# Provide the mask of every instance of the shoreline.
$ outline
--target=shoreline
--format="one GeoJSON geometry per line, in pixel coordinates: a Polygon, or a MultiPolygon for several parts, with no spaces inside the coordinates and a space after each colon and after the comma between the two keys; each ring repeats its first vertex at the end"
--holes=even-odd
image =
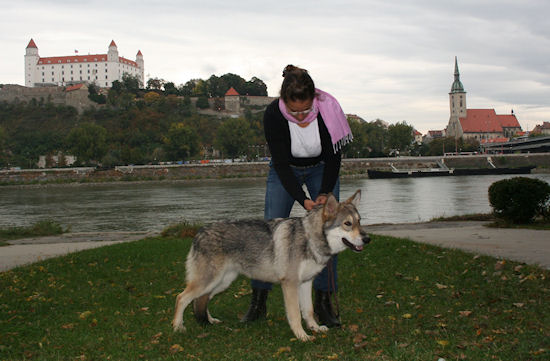
{"type": "MultiPolygon", "coordinates": [[[[223,163],[216,162],[174,165],[154,165],[122,166],[106,169],[90,167],[10,170],[0,170],[0,187],[21,188],[31,187],[40,188],[54,186],[79,186],[87,184],[95,185],[106,184],[142,184],[151,182],[170,183],[217,182],[221,181],[266,179],[269,169],[269,162],[245,162],[223,163]]],[[[368,179],[368,169],[390,170],[394,167],[401,169],[413,169],[436,168],[443,164],[449,168],[460,169],[467,168],[478,169],[489,168],[488,162],[498,168],[514,168],[528,166],[536,166],[529,174],[550,174],[550,153],[534,153],[530,154],[482,155],[423,157],[367,158],[359,159],[351,158],[343,159],[340,174],[341,178],[348,178],[368,179]]]]}

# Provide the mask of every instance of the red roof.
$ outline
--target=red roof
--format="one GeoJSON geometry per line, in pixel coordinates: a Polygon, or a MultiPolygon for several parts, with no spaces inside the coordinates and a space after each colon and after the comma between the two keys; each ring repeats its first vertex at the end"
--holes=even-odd
{"type": "Polygon", "coordinates": [[[37,48],[37,47],[33,39],[31,37],[31,39],[27,47],[28,48],[37,48]]]}
{"type": "Polygon", "coordinates": [[[81,83],[82,84],[78,84],[68,87],[67,87],[65,91],[68,92],[80,89],[85,85],[81,83]]]}
{"type": "Polygon", "coordinates": [[[522,128],[514,114],[504,115],[497,115],[494,109],[467,109],[467,116],[463,118],[459,118],[462,128],[465,133],[502,133],[504,127],[517,128],[522,128]]]}
{"type": "Polygon", "coordinates": [[[115,44],[114,40],[112,40],[109,46],[110,48],[112,46],[117,47],[116,42],[115,44]]]}
{"type": "MultiPolygon", "coordinates": [[[[103,62],[107,61],[107,54],[98,54],[94,55],[77,55],[54,57],[46,57],[38,59],[38,64],[55,64],[78,63],[84,63],[103,62]]],[[[125,64],[135,67],[138,67],[138,64],[134,61],[121,57],[119,57],[119,62],[125,64]]]]}
{"type": "Polygon", "coordinates": [[[226,93],[225,95],[228,96],[238,96],[240,95],[232,86],[226,93]]]}
{"type": "Polygon", "coordinates": [[[140,50],[138,50],[137,56],[142,56],[142,54],[140,50]]]}

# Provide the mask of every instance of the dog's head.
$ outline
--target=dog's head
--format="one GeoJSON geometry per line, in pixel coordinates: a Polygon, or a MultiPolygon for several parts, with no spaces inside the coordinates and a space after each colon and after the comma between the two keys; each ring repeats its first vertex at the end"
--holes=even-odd
{"type": "Polygon", "coordinates": [[[370,242],[370,237],[363,229],[360,223],[361,218],[357,209],[361,196],[361,190],[357,190],[354,195],[344,202],[339,203],[333,195],[329,194],[326,202],[323,207],[322,214],[325,233],[327,239],[330,247],[333,254],[339,253],[347,248],[349,248],[355,252],[361,252],[364,246],[370,242]]]}

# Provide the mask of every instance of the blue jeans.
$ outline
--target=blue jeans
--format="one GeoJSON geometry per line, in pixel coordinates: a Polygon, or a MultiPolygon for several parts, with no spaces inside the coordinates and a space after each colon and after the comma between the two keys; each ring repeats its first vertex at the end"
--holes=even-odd
{"type": "MultiPolygon", "coordinates": [[[[269,220],[275,218],[285,218],[289,216],[295,201],[287,192],[281,182],[274,168],[271,165],[267,180],[265,202],[264,219],[269,220]]],[[[322,183],[324,167],[324,163],[310,167],[301,168],[297,167],[292,167],[295,177],[301,185],[305,184],[312,200],[315,200],[319,194],[322,183]]],[[[313,287],[317,290],[328,292],[337,291],[337,274],[336,270],[337,262],[337,256],[331,258],[334,281],[329,287],[329,273],[326,266],[314,280],[313,287]]],[[[273,284],[256,280],[251,280],[252,287],[271,290],[273,284]]],[[[339,199],[339,179],[332,192],[337,199],[339,199]]]]}

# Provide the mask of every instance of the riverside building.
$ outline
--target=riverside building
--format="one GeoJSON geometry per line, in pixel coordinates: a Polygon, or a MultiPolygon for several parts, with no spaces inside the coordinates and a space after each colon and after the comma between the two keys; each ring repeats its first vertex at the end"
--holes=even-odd
{"type": "Polygon", "coordinates": [[[31,39],[26,48],[25,61],[25,86],[29,87],[48,86],[62,86],[83,83],[94,83],[100,87],[111,87],[115,80],[121,80],[125,73],[138,78],[141,84],[144,85],[144,60],[142,54],[139,50],[134,61],[119,56],[117,46],[113,39],[110,44],[107,53],[101,54],[78,55],[75,49],[75,55],[47,57],[40,57],[36,43],[31,39]]]}

